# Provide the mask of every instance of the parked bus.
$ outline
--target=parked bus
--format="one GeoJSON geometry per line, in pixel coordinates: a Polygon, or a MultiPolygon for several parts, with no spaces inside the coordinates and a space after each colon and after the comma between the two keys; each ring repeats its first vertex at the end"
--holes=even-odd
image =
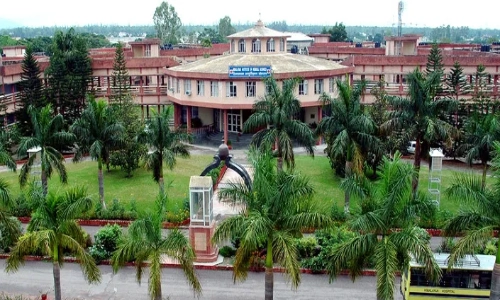
{"type": "Polygon", "coordinates": [[[442,277],[439,283],[434,283],[429,281],[424,272],[422,266],[414,261],[410,263],[408,270],[402,273],[401,284],[401,292],[405,300],[444,299],[450,300],[479,299],[488,299],[490,294],[491,281],[492,273],[495,262],[495,256],[491,255],[469,255],[465,257],[450,270],[448,270],[449,253],[435,253],[434,256],[437,262],[441,266],[442,272],[442,277]]]}

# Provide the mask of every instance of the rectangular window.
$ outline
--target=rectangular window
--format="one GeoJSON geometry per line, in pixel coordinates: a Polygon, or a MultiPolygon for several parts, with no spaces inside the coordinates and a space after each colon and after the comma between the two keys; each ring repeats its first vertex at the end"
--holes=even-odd
{"type": "Polygon", "coordinates": [[[314,93],[317,94],[322,94],[324,90],[323,85],[323,81],[325,80],[321,79],[315,79],[314,93]]]}
{"type": "Polygon", "coordinates": [[[333,78],[329,78],[329,92],[332,93],[334,92],[335,88],[335,79],[333,78]]]}
{"type": "Polygon", "coordinates": [[[308,93],[308,81],[306,80],[301,80],[299,83],[299,95],[307,95],[308,93]]]}
{"type": "Polygon", "coordinates": [[[176,78],[178,79],[175,79],[176,85],[176,93],[180,93],[180,79],[176,78]]]}
{"type": "Polygon", "coordinates": [[[199,81],[201,80],[197,81],[197,95],[200,96],[204,96],[204,81],[199,81]]]}
{"type": "Polygon", "coordinates": [[[211,97],[219,97],[219,86],[217,81],[211,81],[210,84],[210,93],[211,97]]]}
{"type": "Polygon", "coordinates": [[[168,78],[168,86],[169,90],[171,87],[173,91],[172,77],[170,75],[168,78]]]}
{"type": "Polygon", "coordinates": [[[232,81],[228,82],[226,82],[226,97],[236,97],[237,95],[237,90],[236,83],[232,81]]]}
{"type": "Polygon", "coordinates": [[[194,106],[192,107],[191,108],[191,117],[193,118],[197,118],[199,117],[198,108],[199,107],[194,106]]]}
{"type": "Polygon", "coordinates": [[[184,80],[184,90],[186,95],[191,94],[191,80],[185,79],[184,80]]]}
{"type": "Polygon", "coordinates": [[[254,81],[250,81],[252,82],[246,82],[246,97],[255,97],[256,95],[256,82],[254,81]]]}
{"type": "Polygon", "coordinates": [[[151,45],[145,45],[145,51],[144,56],[147,57],[151,57],[151,45]]]}
{"type": "Polygon", "coordinates": [[[272,90],[271,91],[272,86],[271,84],[266,82],[265,84],[265,88],[266,94],[267,95],[271,94],[272,90]]]}

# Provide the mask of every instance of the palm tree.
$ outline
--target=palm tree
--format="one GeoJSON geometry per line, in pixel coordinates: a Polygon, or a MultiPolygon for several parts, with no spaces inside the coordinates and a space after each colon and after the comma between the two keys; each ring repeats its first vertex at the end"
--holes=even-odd
{"type": "Polygon", "coordinates": [[[449,137],[453,127],[445,121],[440,119],[440,114],[448,112],[454,112],[458,106],[458,102],[454,99],[444,98],[435,99],[436,93],[436,86],[440,84],[441,78],[439,73],[430,73],[426,78],[417,67],[415,70],[407,75],[407,81],[409,85],[409,90],[407,98],[395,97],[391,98],[391,104],[393,109],[389,114],[389,119],[384,125],[384,129],[400,130],[404,129],[409,135],[415,138],[416,144],[414,158],[414,166],[416,171],[416,175],[412,184],[414,194],[417,191],[421,161],[421,146],[424,141],[429,144],[436,140],[443,140],[449,137]]]}
{"type": "MultiPolygon", "coordinates": [[[[459,212],[447,222],[443,228],[446,236],[455,236],[465,233],[465,235],[456,242],[455,246],[452,250],[449,260],[450,267],[454,265],[467,254],[474,254],[478,246],[484,244],[493,237],[494,231],[500,229],[500,142],[495,142],[493,148],[494,157],[492,161],[492,170],[494,174],[495,182],[492,186],[486,186],[482,184],[480,177],[470,174],[457,174],[453,181],[453,183],[446,191],[447,195],[461,204],[461,208],[459,212]]],[[[500,299],[500,252],[497,252],[492,278],[490,299],[500,299]]],[[[497,246],[500,250],[500,239],[497,246]]]]}
{"type": "Polygon", "coordinates": [[[112,147],[119,145],[122,139],[122,134],[124,130],[123,126],[117,122],[113,115],[112,111],[105,101],[101,100],[90,99],[87,106],[83,112],[80,118],[76,120],[70,128],[77,138],[79,147],[74,157],[74,161],[80,160],[84,154],[89,153],[92,159],[98,160],[98,172],[99,196],[102,207],[106,208],[104,196],[103,163],[108,162],[109,158],[109,154],[112,147]]]}
{"type": "Polygon", "coordinates": [[[465,127],[465,134],[464,143],[459,147],[459,151],[466,152],[466,160],[471,166],[475,160],[480,160],[483,167],[482,182],[482,187],[485,187],[487,171],[489,166],[488,163],[492,158],[492,151],[494,147],[494,142],[500,140],[500,123],[497,115],[491,114],[486,115],[478,113],[474,113],[467,121],[465,127]]]}
{"type": "MultiPolygon", "coordinates": [[[[74,134],[64,131],[64,120],[62,115],[58,114],[54,116],[52,106],[49,104],[38,111],[31,106],[28,110],[32,120],[33,130],[33,137],[22,137],[18,150],[18,156],[24,156],[30,148],[40,147],[41,173],[41,180],[43,189],[45,196],[47,193],[47,182],[55,170],[59,175],[61,182],[67,183],[67,174],[64,162],[64,156],[55,148],[58,147],[72,145],[75,139],[74,134]]],[[[32,155],[22,167],[19,176],[20,185],[25,186],[27,182],[29,174],[38,156],[32,155]]]]}
{"type": "Polygon", "coordinates": [[[201,295],[201,286],[195,273],[193,262],[195,258],[195,254],[188,239],[177,229],[171,229],[166,237],[162,234],[163,222],[165,220],[167,196],[161,193],[157,198],[155,211],[143,218],[135,221],[131,224],[128,230],[128,234],[120,243],[112,258],[113,268],[115,272],[127,262],[134,260],[136,267],[136,279],[140,285],[144,268],[147,262],[150,270],[148,283],[150,296],[152,300],[162,300],[161,275],[161,266],[162,256],[166,255],[178,261],[186,277],[188,283],[193,289],[197,295],[201,295]]]}
{"type": "Polygon", "coordinates": [[[172,106],[168,106],[166,109],[159,113],[153,111],[153,116],[146,124],[146,128],[138,137],[139,141],[148,145],[150,149],[146,158],[146,166],[153,170],[153,177],[155,181],[159,183],[159,188],[161,193],[164,194],[164,183],[163,162],[167,165],[170,170],[175,166],[176,160],[176,156],[189,157],[188,145],[183,142],[190,140],[190,136],[184,132],[170,130],[169,122],[172,112],[172,106]]]}
{"type": "Polygon", "coordinates": [[[16,240],[21,234],[21,232],[16,219],[10,215],[9,210],[13,204],[12,198],[10,193],[8,185],[4,180],[0,179],[0,225],[2,225],[3,229],[0,233],[0,235],[8,237],[12,240],[16,240]]]}
{"type": "Polygon", "coordinates": [[[213,238],[214,242],[220,242],[225,241],[234,236],[241,237],[240,246],[236,253],[233,275],[234,280],[245,280],[253,253],[262,249],[266,250],[265,269],[265,300],[273,300],[273,287],[274,283],[273,266],[276,262],[285,269],[293,288],[297,288],[300,282],[300,271],[296,247],[294,243],[295,237],[301,236],[301,228],[319,228],[329,225],[330,220],[327,216],[315,211],[310,200],[313,193],[313,188],[307,179],[296,174],[291,169],[286,171],[275,168],[272,152],[268,148],[258,152],[255,149],[251,150],[249,158],[254,168],[254,177],[251,189],[242,182],[229,183],[228,188],[219,190],[219,199],[232,204],[239,204],[245,207],[239,215],[227,218],[220,223],[216,229],[213,238]]]}
{"type": "Polygon", "coordinates": [[[63,194],[57,195],[50,193],[45,197],[44,192],[35,189],[32,194],[37,208],[32,217],[27,229],[28,232],[22,236],[12,251],[10,256],[7,260],[6,267],[6,272],[14,272],[18,270],[20,266],[24,264],[25,256],[34,253],[41,253],[45,256],[50,257],[53,267],[54,287],[56,300],[61,300],[61,280],[60,269],[62,265],[64,257],[64,252],[72,253],[76,258],[82,269],[85,279],[90,283],[96,283],[100,281],[100,272],[93,259],[83,246],[85,242],[83,231],[74,219],[92,208],[92,200],[87,194],[85,188],[73,187],[63,194]]]}
{"type": "Polygon", "coordinates": [[[289,167],[293,168],[295,163],[294,159],[293,146],[294,140],[304,147],[309,155],[314,156],[314,149],[315,141],[313,133],[308,125],[294,118],[300,113],[300,102],[294,94],[298,79],[290,79],[283,81],[283,89],[280,89],[277,82],[274,77],[268,77],[264,81],[267,91],[266,95],[253,105],[253,114],[245,121],[243,130],[246,132],[253,132],[258,130],[252,138],[252,143],[260,147],[266,147],[269,145],[276,145],[277,164],[280,171],[283,167],[283,161],[289,167]]]}
{"type": "Polygon", "coordinates": [[[8,168],[12,170],[12,171],[16,171],[17,166],[15,161],[12,157],[9,149],[8,148],[11,143],[15,140],[17,140],[17,131],[13,128],[7,128],[2,126],[0,129],[0,164],[4,164],[8,168]]]}
{"type": "Polygon", "coordinates": [[[432,250],[429,245],[429,236],[425,230],[418,227],[417,222],[419,215],[434,212],[435,204],[426,196],[419,194],[414,198],[412,191],[412,181],[415,171],[411,165],[401,161],[399,152],[395,153],[393,162],[385,156],[383,160],[380,171],[381,179],[374,184],[362,177],[354,178],[354,176],[347,179],[342,183],[342,187],[360,196],[363,202],[361,214],[348,221],[346,225],[349,229],[360,233],[352,239],[341,244],[331,250],[328,259],[327,269],[332,280],[336,278],[343,269],[349,269],[353,280],[360,275],[363,268],[372,258],[377,272],[377,299],[394,299],[394,284],[397,271],[401,271],[408,267],[410,259],[414,258],[424,266],[429,277],[435,281],[440,277],[440,266],[435,262],[432,250]],[[401,231],[394,231],[393,228],[401,228],[401,231]]]}
{"type": "MultiPolygon", "coordinates": [[[[339,94],[338,98],[332,100],[328,94],[323,94],[320,99],[331,113],[330,115],[322,119],[316,130],[317,134],[324,135],[328,145],[326,152],[331,160],[345,160],[345,176],[348,177],[352,175],[353,171],[360,173],[363,166],[363,161],[362,148],[367,148],[374,147],[380,143],[376,135],[376,126],[369,114],[365,113],[360,102],[360,97],[364,88],[364,84],[359,84],[352,88],[346,78],[345,82],[338,80],[336,82],[338,88],[339,94]]],[[[348,214],[350,205],[350,194],[346,190],[345,195],[345,205],[344,210],[348,214]]]]}

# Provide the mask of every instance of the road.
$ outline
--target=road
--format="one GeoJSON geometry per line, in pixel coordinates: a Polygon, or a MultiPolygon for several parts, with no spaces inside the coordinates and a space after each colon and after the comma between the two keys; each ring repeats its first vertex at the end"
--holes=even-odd
{"type": "MultiPolygon", "coordinates": [[[[100,266],[102,277],[101,283],[94,285],[90,285],[84,280],[80,269],[77,264],[67,263],[61,270],[61,279],[63,298],[68,300],[79,299],[93,300],[148,299],[147,288],[147,279],[148,273],[144,274],[142,285],[138,285],[135,279],[135,269],[127,266],[114,275],[110,266],[100,266]]],[[[286,284],[283,275],[275,274],[274,299],[330,299],[334,298],[356,300],[375,299],[375,293],[376,281],[375,277],[360,277],[354,284],[347,276],[342,276],[330,285],[326,275],[314,275],[302,274],[302,281],[297,291],[292,291],[290,285],[286,284]]],[[[231,271],[214,271],[198,270],[197,272],[203,288],[203,294],[199,299],[237,300],[264,299],[264,273],[249,273],[248,279],[242,283],[233,284],[231,271]]],[[[18,272],[9,274],[0,271],[0,291],[11,295],[40,296],[41,292],[48,292],[49,299],[53,299],[53,281],[51,264],[46,262],[26,262],[25,266],[20,268],[18,272]]],[[[193,293],[189,288],[180,269],[164,269],[162,283],[163,296],[171,300],[184,299],[195,299],[193,293]]],[[[396,299],[402,299],[399,293],[399,285],[397,284],[396,299]]],[[[0,269],[5,269],[5,260],[0,260],[0,269]]]]}

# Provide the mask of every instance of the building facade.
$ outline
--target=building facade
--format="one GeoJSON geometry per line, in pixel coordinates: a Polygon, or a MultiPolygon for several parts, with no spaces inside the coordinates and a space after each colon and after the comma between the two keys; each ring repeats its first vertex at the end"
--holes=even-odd
{"type": "Polygon", "coordinates": [[[300,78],[295,92],[303,110],[300,115],[301,121],[313,125],[321,120],[322,112],[319,97],[323,92],[335,97],[336,93],[335,80],[343,80],[346,76],[351,77],[354,68],[307,55],[293,54],[287,52],[287,34],[269,29],[259,20],[253,28],[229,36],[230,50],[228,54],[199,60],[167,69],[166,74],[168,78],[168,100],[174,104],[175,117],[174,122],[176,126],[185,124],[188,131],[209,127],[224,132],[224,140],[228,141],[228,134],[242,131],[244,123],[252,113],[253,104],[265,95],[266,87],[263,79],[272,75],[280,85],[285,79],[300,78]]]}

